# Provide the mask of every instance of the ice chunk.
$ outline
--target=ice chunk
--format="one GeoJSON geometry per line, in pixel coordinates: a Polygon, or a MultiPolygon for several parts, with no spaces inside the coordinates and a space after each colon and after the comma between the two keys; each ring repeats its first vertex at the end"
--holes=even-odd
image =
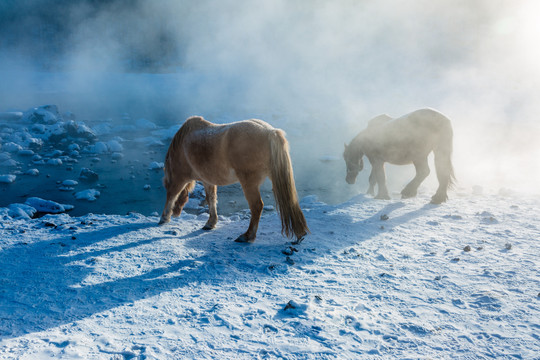
{"type": "Polygon", "coordinates": [[[8,215],[13,218],[17,218],[30,219],[33,217],[36,212],[36,208],[26,204],[17,203],[13,204],[10,204],[8,207],[9,211],[8,215]]]}
{"type": "Polygon", "coordinates": [[[75,198],[79,200],[96,201],[99,196],[100,196],[100,192],[98,190],[94,189],[88,189],[75,193],[75,198]]]}
{"type": "Polygon", "coordinates": [[[27,119],[34,123],[44,124],[49,125],[57,123],[61,118],[56,105],[46,105],[31,109],[29,111],[25,112],[23,116],[27,119]]]}
{"type": "Polygon", "coordinates": [[[70,151],[80,151],[80,147],[79,144],[75,143],[73,143],[69,145],[67,149],[70,151]]]}
{"type": "Polygon", "coordinates": [[[0,175],[0,183],[13,183],[16,179],[16,175],[9,174],[7,175],[0,175]]]}
{"type": "Polygon", "coordinates": [[[24,113],[15,111],[13,112],[6,112],[0,113],[0,120],[18,120],[22,118],[23,114],[24,113]]]}
{"type": "Polygon", "coordinates": [[[37,197],[31,197],[26,200],[25,204],[31,206],[37,210],[35,211],[46,213],[51,213],[55,214],[64,212],[73,209],[74,207],[73,205],[61,204],[53,201],[47,200],[42,199],[37,197]]]}
{"type": "Polygon", "coordinates": [[[62,185],[67,186],[77,186],[78,184],[78,182],[74,180],[69,179],[62,181],[62,185]]]}
{"type": "Polygon", "coordinates": [[[2,149],[5,151],[13,153],[21,151],[23,149],[20,145],[13,142],[8,142],[4,144],[3,143],[2,149]]]}
{"type": "Polygon", "coordinates": [[[32,169],[29,169],[23,174],[33,176],[38,176],[39,174],[39,170],[35,168],[30,168],[32,169]]]}
{"type": "Polygon", "coordinates": [[[50,159],[47,161],[47,165],[58,166],[62,165],[63,164],[62,160],[57,158],[52,158],[54,159],[50,159]]]}
{"type": "Polygon", "coordinates": [[[164,163],[160,162],[153,161],[155,162],[150,163],[149,168],[151,170],[159,170],[164,168],[164,163]]]}
{"type": "Polygon", "coordinates": [[[23,149],[18,151],[18,155],[23,156],[32,156],[34,155],[34,151],[33,151],[29,149],[23,149]]]}
{"type": "Polygon", "coordinates": [[[156,124],[150,121],[143,118],[136,120],[135,123],[136,126],[141,129],[155,129],[157,128],[156,124]]]}
{"type": "Polygon", "coordinates": [[[109,152],[113,152],[118,153],[123,151],[123,146],[116,140],[111,140],[107,142],[107,145],[109,152]]]}
{"type": "Polygon", "coordinates": [[[0,166],[7,167],[17,167],[19,164],[20,163],[12,159],[9,159],[2,162],[0,162],[0,166]]]}
{"type": "Polygon", "coordinates": [[[84,153],[97,154],[104,154],[109,152],[109,150],[107,144],[103,142],[97,142],[97,143],[85,147],[83,150],[84,153]]]}

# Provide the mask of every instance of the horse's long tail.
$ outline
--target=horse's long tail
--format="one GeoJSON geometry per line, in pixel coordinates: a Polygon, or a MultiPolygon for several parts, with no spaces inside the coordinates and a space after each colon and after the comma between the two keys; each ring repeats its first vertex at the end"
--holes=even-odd
{"type": "Polygon", "coordinates": [[[454,186],[456,180],[452,163],[453,141],[453,131],[449,120],[448,123],[443,127],[439,143],[434,150],[434,159],[437,176],[440,185],[437,194],[439,194],[440,201],[445,201],[447,198],[446,191],[454,186]]]}
{"type": "Polygon", "coordinates": [[[293,170],[289,153],[288,143],[282,130],[274,130],[270,140],[271,154],[271,159],[270,163],[274,197],[280,215],[282,227],[282,233],[288,237],[295,235],[299,240],[309,232],[306,220],[299,205],[293,173],[293,170]]]}

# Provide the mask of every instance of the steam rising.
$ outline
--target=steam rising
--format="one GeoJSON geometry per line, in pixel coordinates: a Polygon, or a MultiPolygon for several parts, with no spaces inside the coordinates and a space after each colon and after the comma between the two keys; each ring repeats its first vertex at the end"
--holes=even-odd
{"type": "MultiPolygon", "coordinates": [[[[368,119],[383,113],[397,117],[422,107],[434,107],[454,121],[454,162],[459,183],[465,188],[475,185],[497,188],[506,187],[517,190],[540,190],[540,131],[536,121],[540,108],[540,51],[538,47],[539,25],[534,17],[540,9],[536,1],[451,0],[375,1],[231,1],[60,1],[58,7],[47,10],[47,1],[6,1],[0,7],[3,24],[0,46],[0,111],[51,103],[84,116],[110,116],[127,111],[163,122],[178,122],[193,114],[199,114],[216,121],[261,117],[287,130],[298,168],[299,177],[327,172],[323,164],[309,162],[315,156],[327,154],[340,155],[343,145],[366,126],[368,119]]],[[[398,191],[411,174],[407,169],[405,178],[399,177],[393,190],[398,191]]],[[[337,169],[344,186],[344,164],[337,169]]]]}

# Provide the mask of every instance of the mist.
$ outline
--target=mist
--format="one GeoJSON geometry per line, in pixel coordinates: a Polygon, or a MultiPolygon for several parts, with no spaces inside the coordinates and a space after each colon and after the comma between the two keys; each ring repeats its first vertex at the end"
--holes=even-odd
{"type": "MultiPolygon", "coordinates": [[[[534,16],[540,8],[536,1],[451,0],[376,1],[171,1],[60,1],[51,6],[47,1],[4,1],[1,6],[0,67],[0,111],[23,109],[51,102],[84,118],[113,117],[119,122],[125,112],[163,124],[180,123],[188,116],[197,114],[217,123],[258,117],[284,129],[288,134],[297,177],[306,187],[317,177],[324,186],[338,186],[337,180],[328,176],[337,172],[340,188],[346,188],[344,161],[328,164],[317,161],[323,155],[340,157],[344,142],[348,142],[366,126],[368,120],[382,113],[397,117],[424,107],[436,108],[450,118],[454,127],[454,164],[458,181],[458,191],[468,192],[475,184],[495,192],[504,189],[540,192],[540,129],[536,119],[540,106],[540,51],[537,45],[540,29],[534,16]]],[[[412,167],[388,168],[389,190],[398,191],[412,177],[412,167]]],[[[351,192],[365,191],[368,174],[364,171],[360,176],[363,180],[351,192]]],[[[433,171],[425,186],[437,181],[433,171]]]]}

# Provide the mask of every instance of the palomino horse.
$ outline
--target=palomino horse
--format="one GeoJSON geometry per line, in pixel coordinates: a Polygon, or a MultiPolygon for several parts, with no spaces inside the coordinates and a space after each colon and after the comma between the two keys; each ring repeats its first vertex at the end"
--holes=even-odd
{"type": "Polygon", "coordinates": [[[189,117],[175,135],[166,155],[163,183],[167,191],[165,206],[159,224],[170,222],[170,215],[179,216],[197,179],[203,183],[209,208],[209,218],[203,230],[212,230],[218,221],[216,205],[217,201],[217,186],[240,182],[251,211],[251,219],[247,231],[236,239],[237,242],[251,242],[255,240],[263,205],[259,189],[267,176],[271,179],[276,203],[281,219],[282,233],[289,237],[296,236],[298,243],[309,230],[299,205],[288,147],[288,143],[282,130],[274,128],[264,121],[253,119],[222,125],[214,124],[200,117],[189,117]]]}
{"type": "Polygon", "coordinates": [[[431,202],[437,204],[447,201],[447,191],[454,183],[454,173],[451,159],[453,132],[450,120],[442,114],[432,109],[421,109],[396,119],[393,119],[386,115],[381,115],[369,121],[367,128],[358,134],[349,145],[345,145],[344,157],[347,168],[346,181],[350,184],[354,184],[358,173],[363,169],[363,158],[365,154],[372,166],[372,171],[369,178],[369,186],[368,193],[374,196],[374,186],[378,185],[377,199],[390,199],[386,185],[384,162],[398,165],[414,164],[416,171],[416,176],[405,187],[401,193],[403,199],[416,196],[418,187],[430,172],[428,165],[428,155],[433,151],[435,165],[439,186],[431,202]]]}

